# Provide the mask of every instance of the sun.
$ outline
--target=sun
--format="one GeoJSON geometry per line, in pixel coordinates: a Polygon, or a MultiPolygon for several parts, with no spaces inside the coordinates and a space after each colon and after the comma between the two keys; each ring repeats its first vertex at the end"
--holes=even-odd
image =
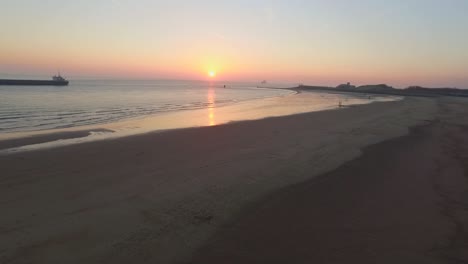
{"type": "Polygon", "coordinates": [[[209,77],[214,78],[216,76],[216,72],[212,70],[208,72],[209,77]]]}

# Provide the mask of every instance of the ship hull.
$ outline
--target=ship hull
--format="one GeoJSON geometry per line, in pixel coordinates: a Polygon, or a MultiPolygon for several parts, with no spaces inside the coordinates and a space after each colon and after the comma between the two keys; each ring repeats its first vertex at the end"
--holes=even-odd
{"type": "Polygon", "coordinates": [[[56,86],[65,86],[69,84],[69,81],[65,80],[64,81],[46,80],[24,80],[4,79],[0,79],[0,85],[16,85],[35,86],[43,86],[47,85],[56,86]]]}

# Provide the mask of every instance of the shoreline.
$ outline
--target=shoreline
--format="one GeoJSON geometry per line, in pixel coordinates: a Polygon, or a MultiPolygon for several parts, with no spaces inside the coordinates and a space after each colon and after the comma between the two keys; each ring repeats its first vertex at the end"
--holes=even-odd
{"type": "Polygon", "coordinates": [[[436,100],[422,98],[412,98],[379,104],[368,104],[349,108],[344,111],[326,111],[240,122],[217,126],[176,130],[168,133],[153,133],[42,150],[5,155],[0,161],[3,172],[0,178],[0,199],[6,216],[0,220],[1,247],[0,260],[7,262],[64,263],[123,263],[127,262],[152,263],[173,263],[180,258],[186,258],[199,247],[222,225],[245,205],[283,187],[302,182],[359,156],[361,148],[389,138],[406,134],[409,126],[421,124],[432,118],[436,109],[436,100]]]}
{"type": "MultiPolygon", "coordinates": [[[[313,105],[316,96],[322,92],[307,92],[286,88],[277,88],[291,91],[294,93],[273,97],[248,100],[229,105],[224,105],[188,111],[188,116],[186,111],[179,111],[149,115],[111,123],[74,127],[64,129],[42,130],[37,131],[0,134],[0,155],[8,155],[12,153],[60,147],[88,142],[93,142],[103,140],[112,140],[118,138],[151,133],[163,133],[180,129],[185,129],[203,127],[256,120],[316,112],[335,110],[340,110],[339,106],[331,105],[307,106],[308,103],[313,105]],[[183,125],[172,121],[182,119],[194,120],[183,125]],[[291,109],[283,109],[277,105],[288,104],[291,109]],[[215,120],[216,116],[221,116],[220,122],[215,120]],[[248,111],[259,112],[262,114],[252,114],[248,111]],[[262,113],[263,109],[267,109],[267,113],[262,113]],[[209,121],[205,121],[207,114],[209,121]],[[154,123],[160,123],[157,127],[154,123]]],[[[400,98],[394,98],[390,96],[368,101],[353,98],[354,95],[348,95],[350,102],[344,108],[354,107],[362,104],[377,103],[400,100],[400,98]]]]}
{"type": "Polygon", "coordinates": [[[114,131],[103,128],[97,128],[95,129],[85,129],[87,130],[80,129],[73,131],[54,132],[41,134],[39,133],[36,135],[14,138],[10,139],[0,140],[0,152],[7,149],[25,146],[38,144],[50,142],[60,140],[72,139],[81,138],[89,136],[93,133],[99,132],[110,133],[114,131]]]}

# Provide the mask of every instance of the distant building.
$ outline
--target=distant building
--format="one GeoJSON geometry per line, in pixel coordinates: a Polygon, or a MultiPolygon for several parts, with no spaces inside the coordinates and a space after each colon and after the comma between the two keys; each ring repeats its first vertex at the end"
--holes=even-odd
{"type": "Polygon", "coordinates": [[[341,84],[336,87],[338,89],[354,89],[357,87],[355,86],[350,84],[350,82],[349,82],[345,84],[341,84]]]}

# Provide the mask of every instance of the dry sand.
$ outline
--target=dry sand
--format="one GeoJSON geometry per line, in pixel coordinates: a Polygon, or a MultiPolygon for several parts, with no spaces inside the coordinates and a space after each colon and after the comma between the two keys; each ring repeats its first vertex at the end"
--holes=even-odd
{"type": "Polygon", "coordinates": [[[468,263],[468,107],[466,100],[454,99],[441,99],[439,112],[436,119],[429,124],[414,127],[409,135],[390,140],[365,148],[362,156],[314,179],[274,192],[246,208],[227,224],[223,225],[204,247],[197,252],[190,263],[393,263],[468,263]]]}
{"type": "MultiPolygon", "coordinates": [[[[421,98],[408,98],[401,101],[371,104],[342,109],[249,121],[211,127],[178,130],[165,133],[156,133],[82,144],[59,148],[0,156],[0,202],[2,211],[0,219],[0,263],[172,263],[188,260],[194,250],[198,248],[220,227],[247,204],[283,187],[308,180],[359,156],[361,148],[390,138],[407,134],[408,127],[427,123],[440,115],[439,109],[447,104],[444,100],[421,98]]],[[[359,187],[359,180],[347,180],[366,193],[372,202],[373,189],[366,190],[372,183],[359,187]]],[[[345,208],[345,212],[351,212],[353,208],[345,208]]],[[[447,110],[447,116],[455,115],[447,110]]],[[[302,218],[298,213],[294,218],[302,218]]],[[[406,182],[399,182],[404,187],[406,182]]]]}

